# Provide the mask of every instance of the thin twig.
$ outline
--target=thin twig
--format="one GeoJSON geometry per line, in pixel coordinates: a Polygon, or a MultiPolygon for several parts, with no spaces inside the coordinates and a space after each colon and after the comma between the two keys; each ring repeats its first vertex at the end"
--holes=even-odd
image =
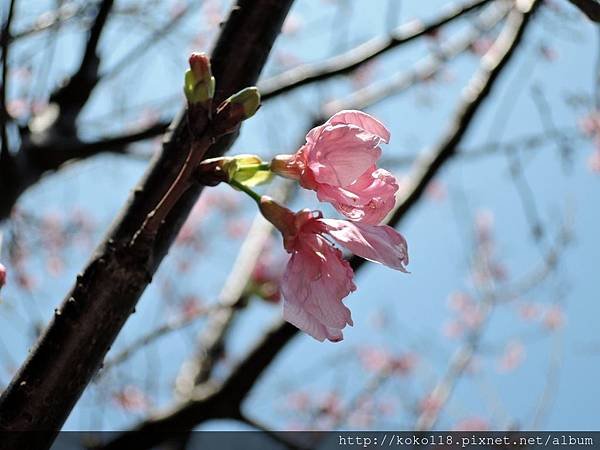
{"type": "Polygon", "coordinates": [[[441,27],[490,2],[490,0],[470,0],[461,5],[449,5],[446,10],[437,18],[426,24],[415,21],[401,26],[392,31],[389,36],[380,36],[366,42],[343,53],[321,62],[303,65],[268,79],[259,84],[263,100],[280,95],[311,83],[327,79],[353,71],[365,63],[395,48],[434,31],[441,27]]]}

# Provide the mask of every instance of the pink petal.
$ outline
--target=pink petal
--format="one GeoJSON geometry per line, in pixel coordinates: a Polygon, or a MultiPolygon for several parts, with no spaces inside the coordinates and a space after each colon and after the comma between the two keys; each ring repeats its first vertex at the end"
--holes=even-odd
{"type": "Polygon", "coordinates": [[[344,110],[337,113],[328,120],[327,124],[333,125],[340,124],[347,124],[354,125],[380,138],[383,142],[388,143],[390,139],[390,132],[381,122],[368,114],[357,110],[344,110]]]}
{"type": "Polygon", "coordinates": [[[284,319],[291,323],[320,341],[327,339],[334,342],[343,339],[342,330],[347,324],[353,325],[350,311],[342,302],[343,298],[356,289],[352,281],[353,273],[348,263],[343,259],[340,251],[332,247],[320,236],[310,233],[303,233],[298,238],[296,246],[288,264],[282,280],[281,288],[284,298],[284,319]]]}
{"type": "Polygon", "coordinates": [[[353,125],[336,125],[326,127],[322,132],[307,157],[307,163],[317,182],[340,186],[347,186],[356,180],[372,166],[374,165],[381,155],[381,150],[378,146],[379,138],[353,125]]]}
{"type": "Polygon", "coordinates": [[[399,187],[396,178],[384,169],[376,169],[372,167],[354,183],[344,188],[322,184],[316,189],[319,200],[331,203],[337,210],[351,220],[371,224],[379,224],[390,212],[394,208],[396,200],[395,194],[399,187]]]}
{"type": "Polygon", "coordinates": [[[371,225],[341,220],[329,219],[319,219],[318,222],[322,223],[327,229],[327,233],[331,236],[339,243],[355,254],[371,261],[378,262],[395,269],[405,272],[407,272],[405,265],[409,263],[407,244],[403,236],[391,227],[386,225],[371,225]]]}

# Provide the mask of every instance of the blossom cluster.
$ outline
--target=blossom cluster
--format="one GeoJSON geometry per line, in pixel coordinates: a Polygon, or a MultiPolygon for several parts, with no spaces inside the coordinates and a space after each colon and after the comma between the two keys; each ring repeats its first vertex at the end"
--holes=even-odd
{"type": "Polygon", "coordinates": [[[270,170],[276,174],[297,180],[303,188],[315,191],[320,201],[329,203],[347,219],[325,219],[320,211],[305,210],[295,213],[265,196],[260,199],[261,213],[283,234],[284,248],[291,255],[281,281],[284,318],[319,341],[328,340],[334,342],[342,340],[344,326],[353,324],[351,313],[342,300],[356,289],[353,279],[353,270],[333,241],[359,256],[406,273],[408,261],[407,243],[403,236],[391,227],[380,223],[395,207],[395,196],[399,186],[394,176],[375,165],[381,154],[380,144],[389,142],[390,133],[383,124],[368,114],[358,111],[340,111],[322,125],[311,129],[306,137],[306,143],[293,155],[277,155],[270,164],[270,170]]]}

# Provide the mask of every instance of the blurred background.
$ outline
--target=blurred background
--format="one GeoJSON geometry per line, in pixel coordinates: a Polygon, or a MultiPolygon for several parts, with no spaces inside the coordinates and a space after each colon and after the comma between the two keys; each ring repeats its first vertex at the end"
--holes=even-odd
{"type": "MultiPolygon", "coordinates": [[[[534,14],[520,42],[458,145],[457,154],[444,164],[397,227],[409,242],[410,275],[369,263],[356,274],[357,291],[345,300],[355,319],[341,343],[320,343],[301,333],[282,350],[242,404],[242,419],[198,423],[199,429],[327,430],[331,429],[596,430],[600,427],[599,251],[600,127],[600,29],[568,0],[544,0],[534,14]]],[[[115,0],[98,40],[97,76],[62,90],[84,64],[86,43],[101,2],[54,0],[3,1],[3,24],[14,2],[9,35],[3,33],[3,148],[27,167],[27,149],[36,148],[39,165],[11,180],[7,159],[0,160],[0,259],[8,271],[7,285],[0,291],[0,390],[8,383],[160,147],[163,130],[183,106],[182,80],[191,51],[210,51],[232,4],[228,1],[115,0]]],[[[244,126],[230,153],[256,153],[267,159],[275,154],[296,152],[310,128],[341,109],[361,109],[375,116],[391,130],[391,143],[383,146],[382,166],[397,175],[402,189],[410,189],[415,164],[442,141],[464,99],[465,89],[505,25],[513,1],[385,0],[296,0],[261,76],[260,89],[276,91],[244,126]],[[331,67],[337,55],[359,55],[364,42],[386,43],[390,36],[405,37],[424,27],[428,32],[393,45],[354,68],[284,92],[274,89],[286,80],[276,75],[331,67]]],[[[281,314],[277,283],[287,257],[277,234],[266,239],[244,299],[231,308],[219,307],[220,294],[250,230],[260,228],[254,203],[226,185],[205,190],[163,264],[105,360],[105,364],[70,415],[65,430],[126,430],[187,398],[200,360],[212,354],[205,380],[223,380],[281,314]],[[206,335],[219,337],[208,349],[206,335]]],[[[292,209],[319,208],[329,217],[338,217],[333,209],[316,203],[312,193],[286,188],[286,202],[292,209]]]]}

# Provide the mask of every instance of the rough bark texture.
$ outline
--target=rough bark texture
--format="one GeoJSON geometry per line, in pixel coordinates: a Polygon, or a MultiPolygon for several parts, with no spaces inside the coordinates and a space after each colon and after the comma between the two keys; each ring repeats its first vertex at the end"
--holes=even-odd
{"type": "MultiPolygon", "coordinates": [[[[156,205],[178,173],[191,144],[186,115],[184,111],[174,123],[164,142],[161,154],[152,162],[146,175],[135,190],[110,231],[69,293],[26,361],[0,398],[0,432],[21,431],[21,433],[4,433],[0,449],[47,449],[83,391],[100,366],[104,357],[126,320],[133,311],[138,300],[174,239],[200,192],[200,188],[189,189],[169,215],[154,242],[141,242],[132,249],[128,244],[148,214],[156,205]],[[42,430],[50,433],[22,433],[30,430],[42,430]]],[[[293,0],[239,0],[233,8],[212,54],[213,71],[217,81],[216,104],[241,88],[255,84],[293,0]]],[[[210,155],[222,154],[232,142],[230,138],[220,141],[209,151],[210,155]]]]}

